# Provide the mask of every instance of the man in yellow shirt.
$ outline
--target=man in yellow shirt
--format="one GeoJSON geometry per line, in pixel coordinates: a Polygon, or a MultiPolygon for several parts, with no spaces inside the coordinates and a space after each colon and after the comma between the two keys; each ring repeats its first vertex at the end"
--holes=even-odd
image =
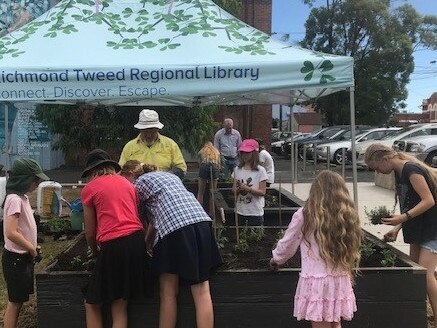
{"type": "Polygon", "coordinates": [[[140,134],[134,139],[128,142],[124,147],[119,160],[119,163],[122,167],[127,160],[137,160],[143,163],[148,164],[155,165],[159,171],[171,171],[182,179],[187,171],[187,167],[179,146],[170,138],[162,135],[157,131],[163,128],[163,124],[159,120],[159,116],[156,111],[148,109],[144,109],[139,113],[139,122],[133,126],[140,130],[140,134]]]}

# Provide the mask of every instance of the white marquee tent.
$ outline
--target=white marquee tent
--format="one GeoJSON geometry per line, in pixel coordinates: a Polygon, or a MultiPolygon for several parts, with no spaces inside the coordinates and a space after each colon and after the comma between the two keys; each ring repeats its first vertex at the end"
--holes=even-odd
{"type": "MultiPolygon", "coordinates": [[[[219,104],[237,105],[250,104],[288,104],[316,98],[341,90],[349,90],[351,95],[352,140],[354,141],[353,58],[326,54],[291,46],[276,40],[237,19],[217,6],[210,0],[64,0],[43,15],[17,30],[0,39],[0,102],[71,103],[84,102],[94,104],[131,106],[185,106],[219,104]]],[[[356,182],[356,167],[354,162],[354,179],[356,182]]]]}

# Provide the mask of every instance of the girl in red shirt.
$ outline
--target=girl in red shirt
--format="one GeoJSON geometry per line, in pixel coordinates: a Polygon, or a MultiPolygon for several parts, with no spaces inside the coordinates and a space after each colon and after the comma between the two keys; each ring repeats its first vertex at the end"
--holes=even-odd
{"type": "Polygon", "coordinates": [[[120,169],[119,164],[111,160],[108,154],[103,150],[95,149],[88,154],[86,167],[82,174],[81,178],[88,178],[89,182],[82,190],[81,197],[84,209],[85,225],[85,233],[88,244],[96,258],[96,264],[89,281],[83,291],[84,295],[87,327],[102,327],[102,319],[101,308],[103,303],[111,303],[112,321],[114,327],[128,327],[127,306],[129,300],[145,296],[146,292],[146,250],[143,226],[138,215],[136,192],[133,185],[125,178],[117,174],[120,169]]]}

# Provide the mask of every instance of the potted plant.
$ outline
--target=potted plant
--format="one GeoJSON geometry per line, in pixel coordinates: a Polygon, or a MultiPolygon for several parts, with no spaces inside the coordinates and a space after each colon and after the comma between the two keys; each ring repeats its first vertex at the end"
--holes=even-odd
{"type": "Polygon", "coordinates": [[[369,219],[371,223],[375,225],[380,224],[382,224],[382,219],[385,218],[391,217],[392,213],[386,206],[379,206],[375,208],[374,208],[369,211],[368,212],[366,207],[365,209],[365,213],[369,219]]]}

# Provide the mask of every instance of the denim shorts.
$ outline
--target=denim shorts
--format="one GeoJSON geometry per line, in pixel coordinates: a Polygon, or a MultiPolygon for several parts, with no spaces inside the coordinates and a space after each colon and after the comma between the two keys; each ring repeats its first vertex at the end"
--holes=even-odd
{"type": "Polygon", "coordinates": [[[211,163],[201,163],[199,167],[199,176],[201,179],[208,180],[208,181],[211,180],[211,174],[213,180],[217,180],[218,179],[219,171],[218,167],[215,165],[211,163]]]}
{"type": "Polygon", "coordinates": [[[423,248],[428,250],[432,253],[437,254],[437,239],[433,239],[435,240],[426,241],[428,242],[423,242],[420,246],[423,248]]]}

